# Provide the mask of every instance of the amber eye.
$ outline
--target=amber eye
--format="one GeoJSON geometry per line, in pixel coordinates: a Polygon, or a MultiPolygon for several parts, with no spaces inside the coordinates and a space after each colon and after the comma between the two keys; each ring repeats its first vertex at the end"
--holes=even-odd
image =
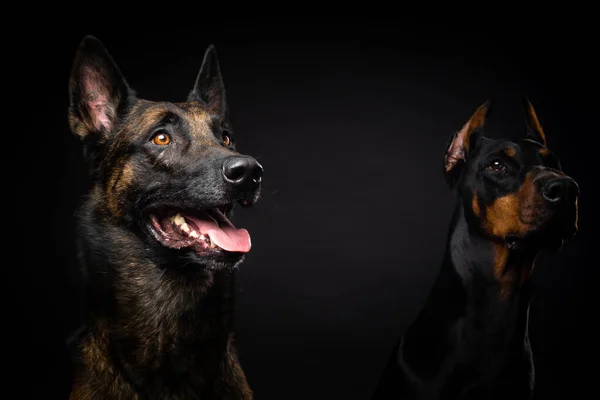
{"type": "Polygon", "coordinates": [[[502,160],[497,159],[493,161],[488,165],[488,169],[492,170],[493,171],[503,171],[506,169],[506,165],[502,162],[502,160]]]}
{"type": "Polygon", "coordinates": [[[229,146],[231,142],[230,136],[229,135],[227,131],[224,131],[222,135],[222,138],[225,146],[229,146]]]}
{"type": "Polygon", "coordinates": [[[171,141],[171,137],[167,133],[163,132],[158,132],[153,136],[152,141],[154,144],[164,146],[164,145],[168,145],[171,141]]]}

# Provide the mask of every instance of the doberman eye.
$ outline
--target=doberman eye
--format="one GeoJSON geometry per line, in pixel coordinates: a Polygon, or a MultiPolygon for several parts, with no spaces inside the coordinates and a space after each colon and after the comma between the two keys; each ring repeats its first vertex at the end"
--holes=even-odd
{"type": "Polygon", "coordinates": [[[496,159],[489,164],[487,168],[493,171],[504,171],[506,170],[506,166],[501,159],[496,159]]]}
{"type": "Polygon", "coordinates": [[[225,146],[229,146],[231,144],[231,140],[230,135],[228,131],[224,130],[222,134],[222,139],[225,146]]]}
{"type": "Polygon", "coordinates": [[[152,143],[162,146],[170,144],[171,140],[171,138],[169,134],[163,131],[159,131],[154,135],[152,139],[152,143]]]}

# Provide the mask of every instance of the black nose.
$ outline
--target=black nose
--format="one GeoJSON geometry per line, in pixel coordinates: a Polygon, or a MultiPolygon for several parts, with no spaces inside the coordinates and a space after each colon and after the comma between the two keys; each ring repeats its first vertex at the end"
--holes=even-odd
{"type": "Polygon", "coordinates": [[[223,176],[228,183],[238,186],[245,185],[256,185],[261,182],[263,174],[263,168],[256,160],[250,157],[233,157],[225,160],[223,167],[223,176]]]}
{"type": "Polygon", "coordinates": [[[546,182],[542,189],[542,194],[546,201],[552,205],[559,205],[566,202],[573,202],[579,194],[579,189],[577,183],[572,179],[568,177],[563,177],[550,180],[546,182]]]}

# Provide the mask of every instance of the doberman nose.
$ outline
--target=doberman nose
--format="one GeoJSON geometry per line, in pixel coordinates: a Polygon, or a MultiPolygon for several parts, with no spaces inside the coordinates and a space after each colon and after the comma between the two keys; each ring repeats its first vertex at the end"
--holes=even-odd
{"type": "Polygon", "coordinates": [[[223,166],[223,174],[225,181],[235,186],[250,185],[257,185],[261,182],[263,174],[263,168],[254,158],[248,157],[232,157],[225,160],[223,166]]]}
{"type": "Polygon", "coordinates": [[[579,194],[579,189],[577,183],[572,179],[568,177],[561,177],[552,179],[546,182],[542,189],[542,195],[547,202],[553,206],[559,206],[567,202],[570,203],[575,201],[575,199],[579,194]]]}

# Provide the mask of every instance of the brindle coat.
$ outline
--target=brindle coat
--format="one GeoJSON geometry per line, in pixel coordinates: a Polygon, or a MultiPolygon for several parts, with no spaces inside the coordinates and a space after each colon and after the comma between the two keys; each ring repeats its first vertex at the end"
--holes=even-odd
{"type": "Polygon", "coordinates": [[[258,200],[260,185],[236,189],[222,179],[223,161],[237,157],[258,164],[249,157],[237,153],[228,115],[224,88],[214,46],[208,49],[193,89],[185,103],[153,102],[141,99],[132,91],[103,45],[94,37],[86,37],[78,49],[71,74],[69,119],[71,129],[81,140],[92,180],[92,186],[78,213],[78,238],[79,256],[86,279],[86,311],[85,324],[72,339],[75,352],[75,376],[70,399],[252,399],[253,395],[237,357],[232,331],[234,299],[234,271],[244,258],[242,253],[226,253],[200,256],[189,250],[166,248],[157,242],[148,231],[148,211],[158,206],[175,206],[188,209],[200,209],[238,202],[247,207],[258,200]],[[165,136],[151,142],[158,129],[169,135],[171,142],[167,147],[165,136]]]}

